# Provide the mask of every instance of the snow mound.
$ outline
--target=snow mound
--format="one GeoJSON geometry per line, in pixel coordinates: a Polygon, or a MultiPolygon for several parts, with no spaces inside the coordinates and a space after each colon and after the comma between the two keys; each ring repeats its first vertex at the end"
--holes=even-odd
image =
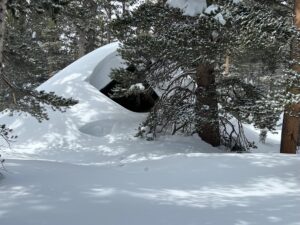
{"type": "MultiPolygon", "coordinates": [[[[46,149],[49,153],[53,149],[53,154],[59,149],[77,149],[87,145],[92,148],[100,145],[98,140],[93,140],[93,137],[88,137],[87,134],[94,136],[106,136],[99,128],[99,120],[107,120],[103,129],[108,132],[112,129],[108,129],[107,124],[111,121],[120,121],[121,118],[128,118],[129,121],[122,131],[126,133],[134,134],[136,128],[143,117],[127,110],[116,103],[100,92],[99,89],[105,86],[111,81],[109,76],[111,69],[116,67],[121,66],[121,60],[117,53],[118,43],[112,43],[96,50],[73,63],[58,73],[39,87],[38,90],[44,90],[47,92],[54,92],[58,95],[68,98],[72,97],[80,102],[73,106],[64,113],[53,111],[49,107],[48,111],[49,117],[49,121],[44,121],[40,123],[34,118],[28,115],[18,115],[10,116],[6,113],[2,114],[0,118],[1,123],[5,123],[15,131],[19,138],[11,145],[15,150],[14,154],[30,154],[34,155],[43,153],[46,149]],[[82,134],[81,130],[85,131],[82,134]]],[[[10,154],[14,151],[8,150],[7,153],[10,154]]]]}
{"type": "Polygon", "coordinates": [[[137,132],[138,125],[145,119],[146,114],[132,112],[124,108],[100,92],[99,90],[106,86],[111,80],[109,76],[111,69],[123,66],[122,61],[117,52],[118,43],[112,43],[96,50],[76,61],[58,73],[38,88],[38,90],[52,91],[59,95],[68,98],[72,97],[80,102],[71,107],[64,113],[53,111],[48,107],[49,120],[40,123],[34,118],[25,114],[10,116],[6,113],[0,115],[0,123],[7,124],[10,128],[14,129],[14,134],[19,137],[12,145],[12,149],[6,149],[4,152],[6,158],[13,158],[36,159],[65,161],[73,163],[105,163],[118,162],[120,158],[124,159],[128,158],[128,161],[136,161],[145,160],[163,154],[173,154],[187,152],[196,152],[200,150],[206,152],[220,152],[206,144],[199,141],[199,137],[165,137],[158,141],[150,142],[133,137],[137,132]]]}
{"type": "MultiPolygon", "coordinates": [[[[116,135],[124,133],[126,133],[128,129],[128,125],[129,121],[127,120],[122,119],[118,118],[119,119],[105,119],[92,122],[85,125],[79,128],[79,130],[83,133],[94,136],[99,137],[105,136],[108,135],[116,135]]],[[[131,122],[135,124],[137,120],[131,120],[131,122]]]]}

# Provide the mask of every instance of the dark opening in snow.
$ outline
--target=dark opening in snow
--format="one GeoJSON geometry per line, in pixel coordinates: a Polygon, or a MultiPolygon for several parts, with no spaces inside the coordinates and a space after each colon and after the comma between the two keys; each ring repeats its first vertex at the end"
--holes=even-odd
{"type": "Polygon", "coordinates": [[[107,96],[113,100],[117,103],[129,110],[136,112],[149,112],[155,104],[159,97],[158,96],[155,92],[156,91],[152,90],[151,89],[150,94],[143,94],[131,95],[127,97],[121,97],[115,98],[117,97],[112,97],[113,91],[117,84],[117,82],[113,80],[106,86],[102,89],[100,91],[107,96]]]}

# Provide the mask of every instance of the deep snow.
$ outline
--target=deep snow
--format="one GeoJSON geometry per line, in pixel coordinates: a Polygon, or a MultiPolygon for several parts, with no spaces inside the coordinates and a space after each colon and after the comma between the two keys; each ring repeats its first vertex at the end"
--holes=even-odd
{"type": "Polygon", "coordinates": [[[39,87],[40,90],[53,91],[57,94],[67,98],[72,97],[77,100],[80,100],[78,104],[68,109],[66,113],[54,112],[49,109],[49,116],[50,120],[39,123],[34,117],[23,115],[16,115],[11,118],[8,114],[0,115],[0,122],[6,124],[11,128],[15,130],[15,134],[19,137],[12,145],[12,149],[5,149],[5,155],[10,158],[41,159],[73,162],[105,163],[111,163],[127,158],[131,159],[145,157],[152,157],[153,155],[170,154],[185,152],[195,152],[202,146],[209,152],[220,152],[203,143],[199,146],[199,137],[166,137],[159,140],[154,144],[134,137],[137,132],[138,125],[142,122],[147,114],[135,113],[127,110],[98,91],[107,85],[110,81],[109,73],[113,67],[122,66],[122,61],[116,51],[119,43],[114,43],[103,47],[91,53],[75,62],[50,79],[39,87]]]}
{"type": "MultiPolygon", "coordinates": [[[[12,145],[12,149],[4,149],[7,172],[3,171],[4,177],[0,178],[0,225],[94,225],[98,224],[109,225],[200,225],[204,224],[221,225],[248,225],[252,224],[263,225],[273,224],[300,225],[299,205],[300,201],[299,156],[286,156],[275,153],[279,151],[279,135],[269,135],[266,144],[258,144],[258,153],[244,154],[229,154],[201,142],[198,137],[163,137],[158,140],[151,142],[133,137],[139,124],[147,115],[131,112],[117,104],[98,91],[110,82],[109,74],[112,67],[122,66],[122,61],[115,51],[119,43],[113,43],[97,50],[78,60],[39,87],[40,90],[53,91],[60,95],[76,99],[80,102],[63,113],[49,111],[50,120],[39,123],[31,116],[17,115],[11,117],[6,113],[0,116],[0,123],[5,123],[14,129],[19,138],[12,145]]],[[[250,139],[258,140],[258,132],[250,124],[245,129],[250,139]]]]}
{"type": "Polygon", "coordinates": [[[277,225],[300,225],[300,219],[299,211],[300,193],[299,158],[289,156],[249,154],[241,155],[199,154],[184,156],[174,156],[154,161],[146,161],[142,163],[127,164],[112,166],[86,166],[55,162],[11,160],[6,164],[10,172],[6,174],[6,178],[0,181],[0,220],[3,225],[150,225],[277,225]]]}

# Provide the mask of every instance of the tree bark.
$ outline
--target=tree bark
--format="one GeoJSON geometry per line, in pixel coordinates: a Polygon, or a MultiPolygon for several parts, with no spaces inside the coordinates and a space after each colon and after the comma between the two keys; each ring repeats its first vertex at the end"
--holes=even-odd
{"type": "Polygon", "coordinates": [[[225,60],[224,71],[224,75],[227,76],[229,75],[230,59],[229,55],[226,55],[225,60]]]}
{"type": "MultiPolygon", "coordinates": [[[[85,54],[86,54],[96,49],[97,47],[96,43],[97,39],[97,34],[98,32],[92,27],[90,27],[88,31],[86,33],[86,38],[87,36],[86,43],[85,54]]],[[[96,1],[92,0],[89,0],[87,5],[89,6],[91,14],[93,17],[97,17],[97,16],[99,12],[96,10],[98,10],[98,6],[96,1]]]]}
{"type": "Polygon", "coordinates": [[[124,16],[126,12],[126,1],[124,0],[122,3],[122,15],[124,16]]]}
{"type": "Polygon", "coordinates": [[[196,129],[198,134],[202,139],[204,141],[214,146],[220,146],[220,133],[218,111],[218,105],[215,81],[214,67],[211,65],[204,64],[199,66],[198,65],[196,76],[197,89],[196,98],[196,112],[197,120],[196,129]]]}
{"type": "Polygon", "coordinates": [[[82,29],[84,28],[79,27],[78,30],[78,58],[80,58],[86,54],[86,48],[87,42],[84,30],[82,29]]]}
{"type": "MultiPolygon", "coordinates": [[[[7,0],[0,0],[0,90],[1,90],[7,86],[5,82],[5,78],[3,72],[3,48],[4,44],[5,26],[5,22],[6,6],[7,0]]],[[[0,101],[0,109],[1,111],[4,110],[3,106],[0,101]]]]}
{"type": "MultiPolygon", "coordinates": [[[[280,152],[290,154],[296,154],[300,123],[300,119],[299,115],[300,111],[300,104],[296,104],[289,106],[287,106],[285,111],[284,116],[282,128],[281,145],[280,152]]],[[[300,49],[299,45],[300,45],[299,41],[295,40],[291,48],[291,58],[298,62],[300,61],[300,49]]],[[[295,18],[294,19],[295,26],[300,30],[300,0],[295,0],[294,3],[295,18]]],[[[300,88],[296,87],[289,90],[288,91],[292,93],[296,94],[300,93],[300,88]]],[[[300,72],[300,65],[294,65],[293,68],[295,71],[300,72]]]]}
{"type": "Polygon", "coordinates": [[[7,0],[0,0],[0,66],[2,71],[3,57],[3,46],[4,42],[5,26],[5,22],[6,6],[7,0]]]}
{"type": "MultiPolygon", "coordinates": [[[[112,19],[113,9],[113,7],[111,1],[107,1],[105,5],[104,4],[104,9],[106,13],[107,17],[107,23],[110,23],[112,19]]],[[[106,23],[105,28],[106,32],[107,44],[112,42],[111,31],[111,29],[106,23]]]]}

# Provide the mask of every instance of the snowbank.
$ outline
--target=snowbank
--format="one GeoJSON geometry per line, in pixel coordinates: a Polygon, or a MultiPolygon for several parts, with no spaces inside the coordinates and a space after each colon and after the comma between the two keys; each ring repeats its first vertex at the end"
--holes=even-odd
{"type": "Polygon", "coordinates": [[[3,225],[150,225],[185,225],[189,224],[206,225],[298,225],[300,220],[299,210],[300,194],[299,158],[290,156],[253,154],[191,154],[183,156],[164,157],[158,160],[132,164],[123,163],[115,166],[85,166],[54,162],[9,160],[7,166],[10,172],[5,179],[0,181],[0,220],[3,225]]]}

